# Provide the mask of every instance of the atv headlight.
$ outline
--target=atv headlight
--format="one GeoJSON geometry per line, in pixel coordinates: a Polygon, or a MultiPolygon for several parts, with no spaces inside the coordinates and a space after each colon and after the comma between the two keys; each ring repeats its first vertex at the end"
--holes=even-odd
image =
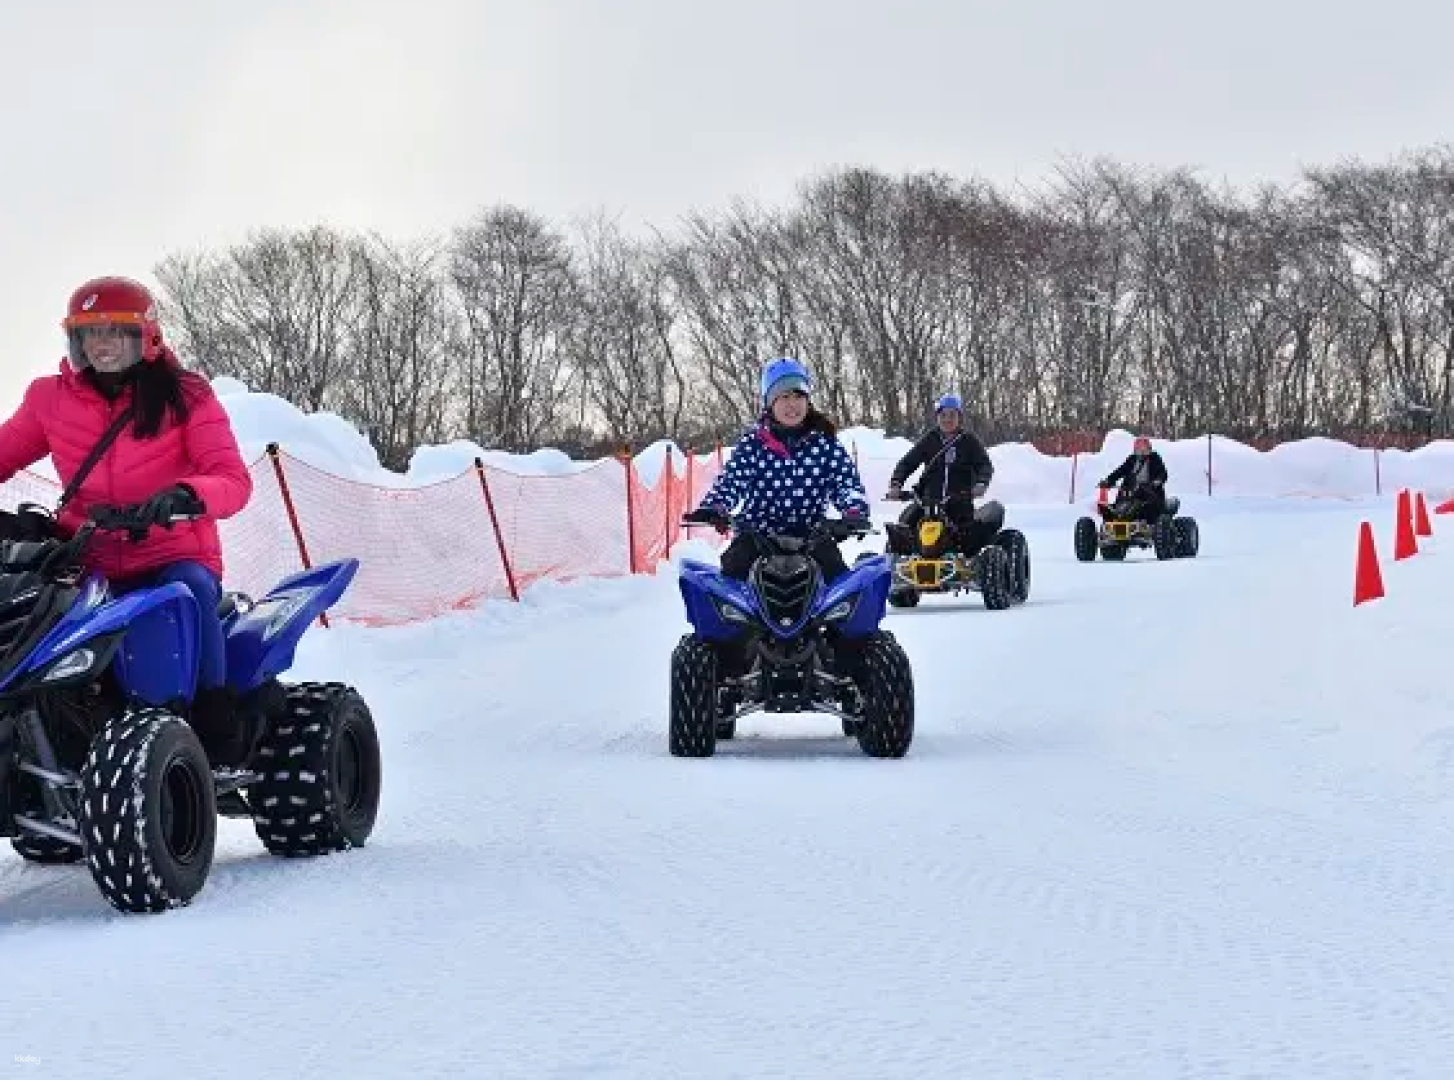
{"type": "Polygon", "coordinates": [[[81,647],[67,654],[50,666],[41,680],[43,684],[72,678],[88,673],[96,663],[97,653],[89,647],[81,647]]]}
{"type": "Polygon", "coordinates": [[[856,609],[858,602],[858,596],[853,596],[840,601],[830,608],[822,618],[825,623],[839,622],[848,620],[856,609]]]}
{"type": "Polygon", "coordinates": [[[752,621],[749,616],[734,605],[717,597],[712,597],[713,603],[720,618],[725,622],[735,624],[746,625],[752,621]]]}

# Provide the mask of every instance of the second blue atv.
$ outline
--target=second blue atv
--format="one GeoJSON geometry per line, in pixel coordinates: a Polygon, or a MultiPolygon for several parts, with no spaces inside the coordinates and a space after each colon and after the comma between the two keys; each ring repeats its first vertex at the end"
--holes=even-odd
{"type": "Polygon", "coordinates": [[[44,539],[0,542],[0,832],[23,858],[36,863],[86,863],[105,900],[122,912],[155,912],[186,904],[204,887],[213,862],[218,815],[251,818],[260,841],[275,856],[312,856],[363,845],[374,827],[381,790],[381,748],[370,710],[355,689],[338,683],[283,684],[278,679],[293,663],[296,646],[308,627],[341,597],[359,568],[356,560],[340,560],[287,577],[258,601],[234,592],[222,598],[228,684],[238,692],[237,722],[250,734],[250,749],[239,767],[213,767],[187,719],[196,684],[199,651],[196,601],[184,586],[173,583],[114,595],[103,577],[83,569],[83,555],[97,531],[146,535],[133,509],[98,508],[71,538],[62,539],[44,508],[22,506],[44,539]]]}
{"type": "Polygon", "coordinates": [[[908,753],[914,734],[914,682],[909,658],[891,633],[881,629],[893,572],[887,556],[863,553],[850,571],[828,584],[811,554],[815,544],[841,541],[868,533],[867,525],[828,518],[805,537],[754,535],[758,554],[745,583],[723,576],[715,566],[683,559],[678,580],[693,631],[682,638],[672,654],[669,749],[676,757],[708,757],[714,754],[718,739],[734,737],[737,720],[750,713],[824,712],[840,717],[844,734],[856,737],[864,754],[895,759],[908,753]]]}

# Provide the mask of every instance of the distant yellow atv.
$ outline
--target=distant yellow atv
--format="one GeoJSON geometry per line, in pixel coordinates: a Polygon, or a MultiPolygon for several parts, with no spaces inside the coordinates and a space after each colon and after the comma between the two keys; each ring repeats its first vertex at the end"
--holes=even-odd
{"type": "Polygon", "coordinates": [[[1031,582],[1031,563],[1027,540],[1021,531],[1002,528],[1005,511],[999,501],[988,501],[975,508],[976,531],[986,538],[980,543],[956,536],[942,499],[902,492],[898,499],[917,502],[923,514],[915,529],[898,521],[884,525],[888,538],[887,553],[893,560],[893,578],[887,602],[894,607],[915,607],[923,594],[958,594],[969,591],[980,592],[987,610],[1003,610],[1028,600],[1031,582]]]}
{"type": "Polygon", "coordinates": [[[1097,551],[1106,561],[1122,561],[1131,548],[1151,548],[1158,559],[1194,558],[1199,550],[1199,528],[1195,518],[1177,515],[1181,503],[1176,496],[1167,496],[1164,513],[1149,521],[1146,500],[1141,494],[1121,488],[1114,501],[1106,502],[1106,489],[1101,489],[1101,501],[1096,505],[1101,523],[1090,517],[1082,517],[1075,523],[1074,548],[1077,559],[1084,562],[1094,561],[1097,551]]]}

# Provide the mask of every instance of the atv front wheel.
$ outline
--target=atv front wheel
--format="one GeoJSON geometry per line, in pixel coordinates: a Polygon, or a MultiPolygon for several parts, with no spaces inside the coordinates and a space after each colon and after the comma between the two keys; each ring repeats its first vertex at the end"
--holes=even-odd
{"type": "Polygon", "coordinates": [[[1152,544],[1157,560],[1175,559],[1179,554],[1180,544],[1180,535],[1171,516],[1162,516],[1156,520],[1152,527],[1152,544]]]}
{"type": "Polygon", "coordinates": [[[1074,549],[1077,560],[1083,562],[1091,562],[1095,559],[1097,550],[1098,528],[1096,521],[1089,517],[1082,517],[1075,523],[1074,534],[1074,549]]]}
{"type": "Polygon", "coordinates": [[[669,749],[671,755],[679,757],[704,758],[714,755],[717,740],[716,685],[717,657],[710,645],[690,633],[682,637],[672,654],[670,684],[669,749]]]}
{"type": "Polygon", "coordinates": [[[890,589],[887,599],[889,605],[898,608],[912,608],[918,606],[921,596],[918,590],[911,586],[895,586],[890,589]]]}
{"type": "Polygon", "coordinates": [[[129,712],[110,722],[96,735],[81,771],[78,831],[84,842],[86,862],[101,893],[114,908],[127,913],[157,912],[185,905],[204,887],[214,859],[217,822],[214,785],[207,756],[189,724],[164,709],[144,708],[129,712]]]}
{"type": "Polygon", "coordinates": [[[993,542],[1007,552],[1009,562],[1012,600],[1016,603],[1023,603],[1029,598],[1031,583],[1031,566],[1028,542],[1023,533],[1014,529],[1006,529],[996,535],[993,542]]]}
{"type": "Polygon", "coordinates": [[[283,857],[308,857],[364,846],[375,825],[382,786],[381,751],[376,727],[364,699],[351,687],[337,683],[304,683],[287,687],[284,714],[265,729],[250,764],[263,778],[249,787],[247,797],[258,838],[271,854],[283,857]]]}
{"type": "Polygon", "coordinates": [[[985,607],[989,610],[1006,610],[1014,604],[1014,586],[1013,567],[1010,554],[1001,546],[991,545],[984,548],[976,557],[976,575],[985,607]]]}
{"type": "MultiPolygon", "coordinates": [[[[915,723],[914,675],[907,655],[890,632],[880,631],[865,641],[859,678],[864,700],[863,716],[854,726],[853,732],[865,754],[880,758],[900,758],[906,754],[912,742],[915,723]]],[[[849,722],[844,723],[845,734],[849,729],[849,722]]]]}
{"type": "Polygon", "coordinates": [[[1187,558],[1195,558],[1199,551],[1199,527],[1197,521],[1190,517],[1178,517],[1175,521],[1178,543],[1178,557],[1187,558]]]}

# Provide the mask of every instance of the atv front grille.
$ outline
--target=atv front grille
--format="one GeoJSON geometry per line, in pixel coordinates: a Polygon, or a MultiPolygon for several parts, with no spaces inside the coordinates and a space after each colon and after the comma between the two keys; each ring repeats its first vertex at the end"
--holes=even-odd
{"type": "Polygon", "coordinates": [[[925,560],[914,564],[912,571],[914,583],[919,587],[935,588],[939,586],[942,576],[941,565],[935,561],[925,560]]]}
{"type": "Polygon", "coordinates": [[[794,626],[803,620],[818,590],[819,571],[816,563],[806,555],[764,557],[752,569],[752,583],[768,620],[781,627],[794,626]]]}

